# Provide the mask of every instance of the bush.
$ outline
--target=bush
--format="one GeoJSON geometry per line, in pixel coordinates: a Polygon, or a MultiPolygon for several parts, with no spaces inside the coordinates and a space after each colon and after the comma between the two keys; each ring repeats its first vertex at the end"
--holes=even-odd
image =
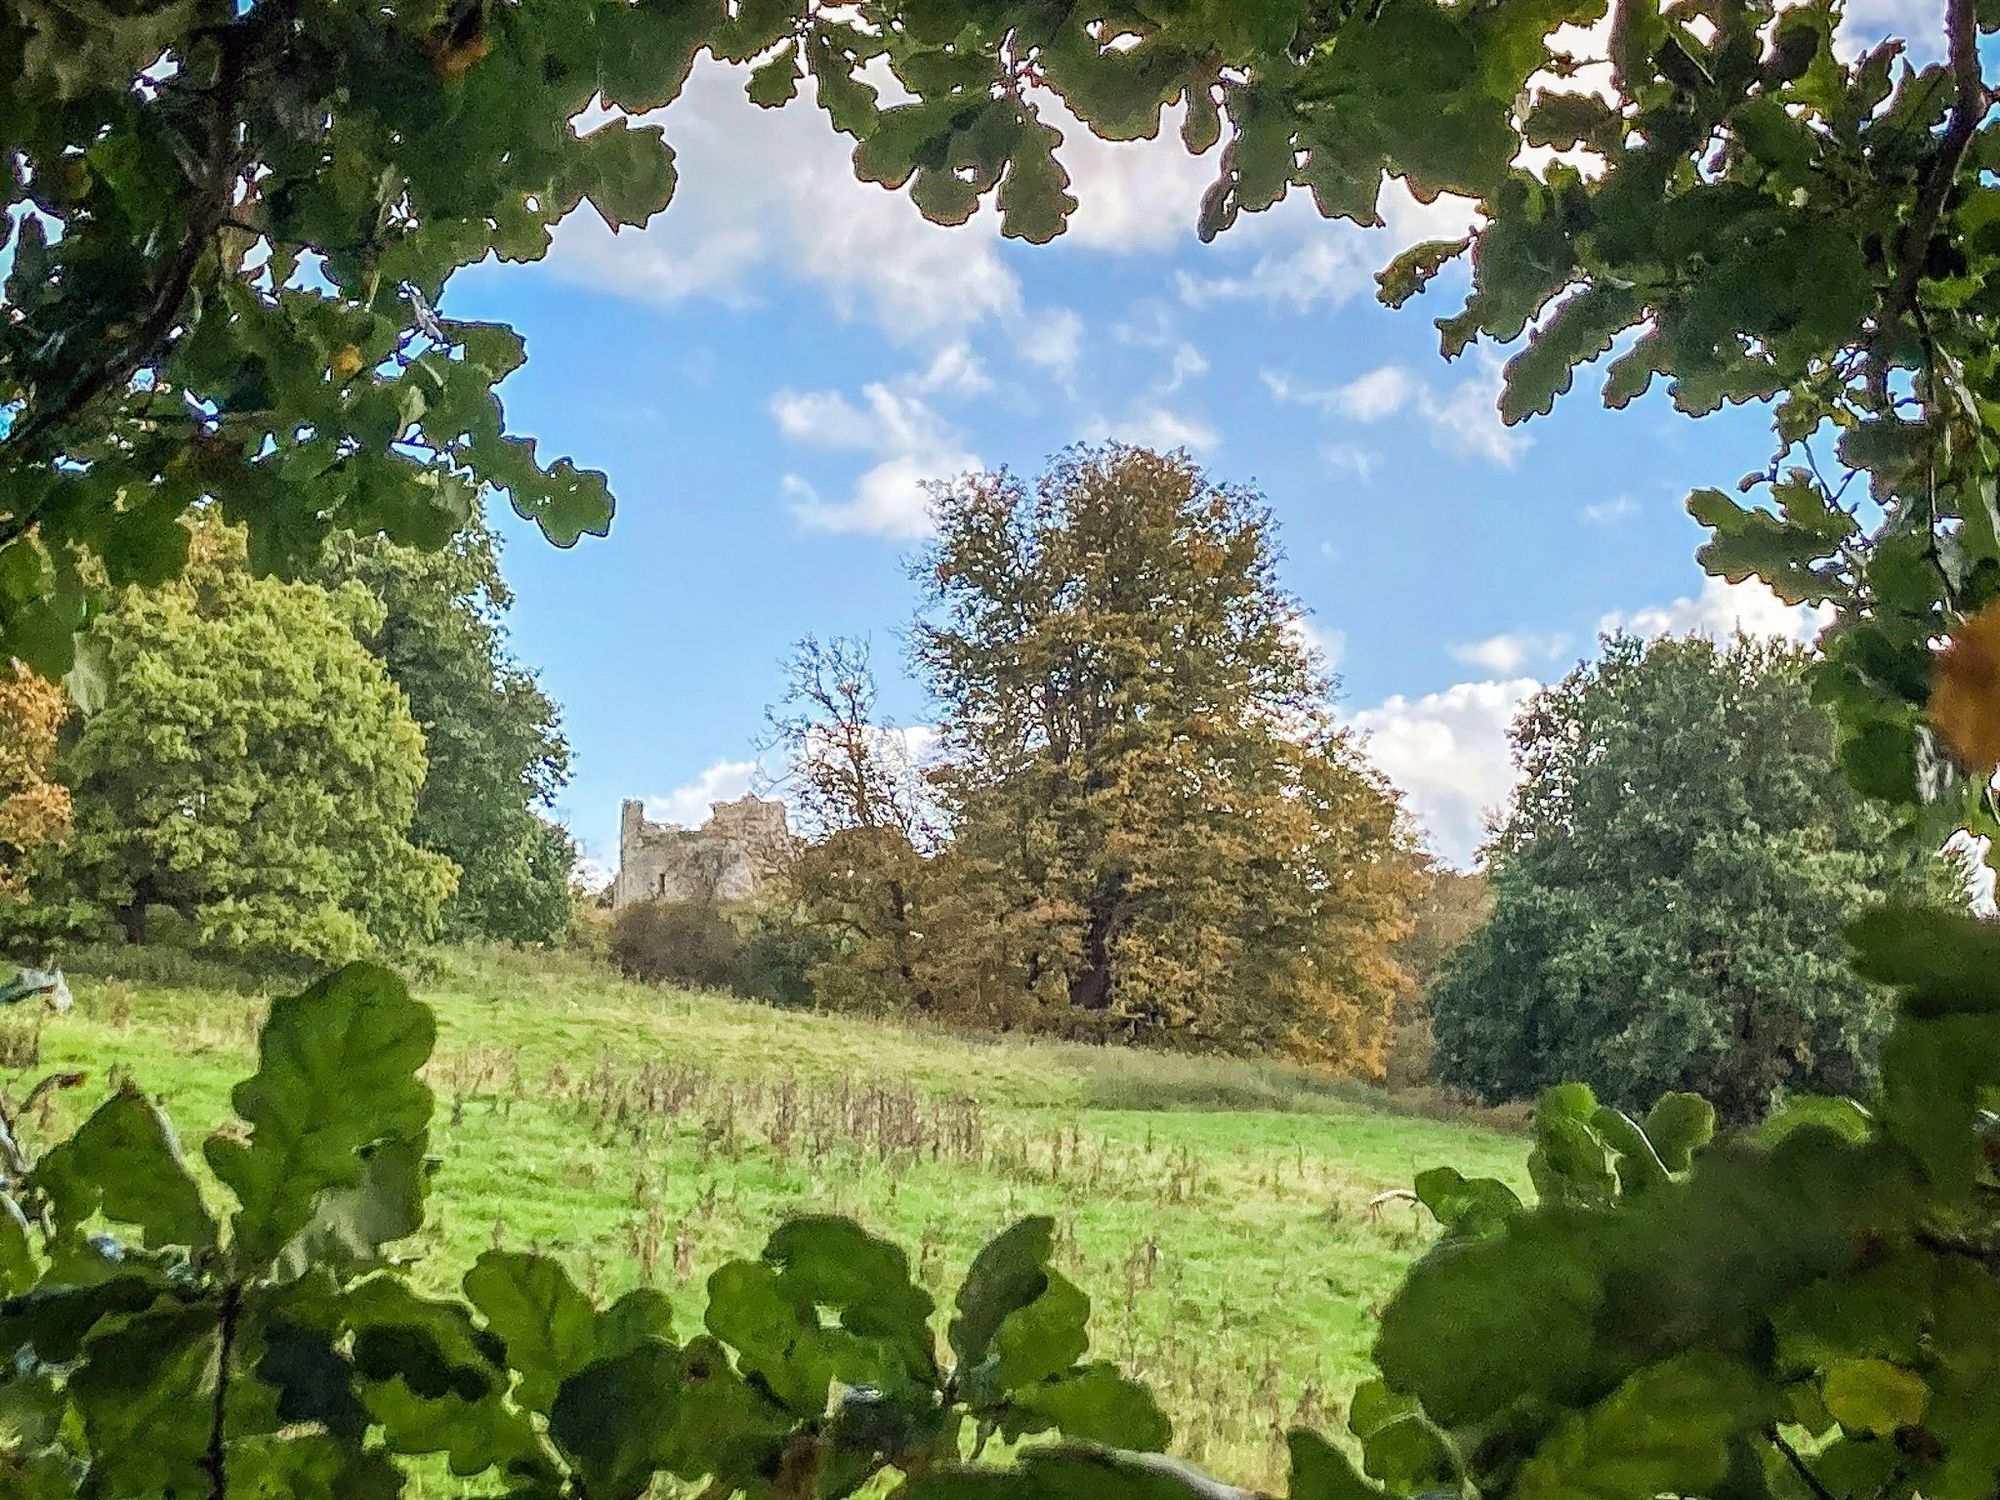
{"type": "Polygon", "coordinates": [[[813,971],[837,956],[838,941],[821,925],[808,922],[787,911],[767,910],[755,914],[744,942],[744,992],[754,998],[782,1008],[805,1009],[816,1007],[818,997],[813,981],[813,971]]]}
{"type": "Polygon", "coordinates": [[[707,903],[655,901],[626,907],[614,915],[610,927],[609,957],[620,973],[629,978],[654,983],[670,983],[704,988],[745,990],[749,972],[747,945],[736,925],[719,909],[707,903]]]}

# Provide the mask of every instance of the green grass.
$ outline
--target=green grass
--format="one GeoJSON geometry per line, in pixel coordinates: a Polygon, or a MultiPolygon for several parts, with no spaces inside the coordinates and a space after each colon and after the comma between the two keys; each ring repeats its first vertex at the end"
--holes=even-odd
{"type": "MultiPolygon", "coordinates": [[[[699,1324],[705,1276],[727,1257],[754,1253],[780,1218],[802,1210],[846,1213],[904,1245],[931,1290],[946,1297],[980,1243],[1019,1214],[1054,1215],[1067,1272],[1092,1295],[1095,1346],[1153,1384],[1176,1424],[1176,1450],[1242,1482],[1272,1478],[1285,1426],[1327,1420],[1362,1376],[1379,1308],[1432,1230],[1407,1204],[1370,1212],[1369,1198],[1440,1162],[1524,1185],[1524,1139],[1478,1125],[1399,1114],[1371,1091],[1275,1065],[959,1036],[625,984],[573,960],[466,952],[443,957],[419,989],[438,1011],[436,1180],[419,1277],[445,1285],[493,1243],[553,1251],[602,1297],[647,1278],[670,1292],[685,1330],[699,1324]]],[[[56,1096],[31,1131],[38,1145],[74,1125],[120,1074],[160,1096],[190,1143],[228,1115],[227,1089],[249,1069],[264,999],[210,976],[151,970],[143,981],[71,977],[79,1004],[67,1017],[8,1018],[0,1046],[15,1094],[48,1069],[89,1069],[88,1086],[56,1096]]]]}

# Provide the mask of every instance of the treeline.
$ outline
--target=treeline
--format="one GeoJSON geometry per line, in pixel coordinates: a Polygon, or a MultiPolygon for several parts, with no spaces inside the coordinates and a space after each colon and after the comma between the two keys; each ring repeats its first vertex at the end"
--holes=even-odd
{"type": "MultiPolygon", "coordinates": [[[[935,493],[937,538],[920,564],[921,602],[909,633],[910,661],[936,713],[924,752],[882,722],[866,648],[853,641],[807,639],[791,665],[789,696],[772,713],[774,751],[788,770],[784,791],[807,836],[788,854],[754,936],[766,956],[788,955],[816,1003],[1003,1029],[1300,1055],[1370,1075],[1382,1072],[1399,1002],[1411,987],[1398,947],[1411,933],[1425,865],[1396,794],[1332,717],[1332,682],[1276,572],[1280,553],[1272,516],[1254,491],[1213,482],[1185,456],[1111,446],[1064,453],[1034,485],[1006,472],[967,477],[935,493]]],[[[628,953],[641,926],[665,920],[640,910],[620,919],[628,953]]]]}
{"type": "Polygon", "coordinates": [[[503,616],[510,603],[492,531],[477,522],[437,553],[336,535],[299,577],[256,576],[238,532],[204,516],[191,527],[186,575],[155,588],[123,590],[91,624],[75,692],[90,712],[73,714],[63,692],[16,667],[0,693],[0,939],[16,952],[110,939],[172,942],[250,961],[337,961],[451,937],[552,943],[569,931],[575,846],[542,812],[567,775],[568,753],[556,706],[506,650],[503,616]]]}
{"type": "Polygon", "coordinates": [[[1851,917],[1881,898],[1964,904],[1964,869],[1913,847],[1838,774],[1835,721],[1810,691],[1811,652],[1775,641],[1618,638],[1525,706],[1511,731],[1520,784],[1471,873],[1446,868],[1420,849],[1392,788],[1331,716],[1331,682],[1278,578],[1273,518],[1254,492],[1213,483],[1187,458],[1114,447],[1072,450],[1032,486],[1003,471],[941,488],[907,650],[934,717],[918,732],[888,727],[865,643],[807,638],[797,650],[769,740],[803,833],[757,911],[724,914],[696,903],[623,912],[612,945],[626,971],[734,988],[782,1003],[920,1016],[979,1027],[1297,1056],[1345,1071],[1504,1102],[1577,1078],[1617,1104],[1639,1108],[1670,1089],[1701,1092],[1739,1122],[1798,1092],[1866,1093],[1893,1013],[1887,996],[1847,966],[1842,933],[1851,917]]]}

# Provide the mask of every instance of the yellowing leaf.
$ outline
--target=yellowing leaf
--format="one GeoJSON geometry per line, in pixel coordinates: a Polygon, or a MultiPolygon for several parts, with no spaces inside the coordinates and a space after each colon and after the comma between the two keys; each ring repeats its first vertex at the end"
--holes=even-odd
{"type": "Polygon", "coordinates": [[[1957,759],[1971,772],[1986,774],[2000,766],[2000,603],[1995,603],[1964,622],[1935,662],[1928,712],[1933,727],[1957,759]]]}
{"type": "Polygon", "coordinates": [[[1921,1376],[1882,1359],[1866,1358],[1838,1361],[1827,1370],[1822,1397],[1829,1412],[1848,1430],[1883,1435],[1917,1424],[1922,1419],[1930,1391],[1921,1376]]]}
{"type": "Polygon", "coordinates": [[[363,358],[359,349],[351,344],[342,346],[335,350],[329,361],[329,369],[336,380],[345,380],[359,372],[363,365],[363,358]]]}

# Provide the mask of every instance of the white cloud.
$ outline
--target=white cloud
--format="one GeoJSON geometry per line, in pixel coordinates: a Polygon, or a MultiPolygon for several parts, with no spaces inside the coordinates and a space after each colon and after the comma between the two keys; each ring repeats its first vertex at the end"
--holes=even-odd
{"type": "Polygon", "coordinates": [[[1636,514],[1639,509],[1638,504],[1628,495],[1621,494],[1610,500],[1588,504],[1582,507],[1580,513],[1584,520],[1594,525],[1610,525],[1636,514]]]}
{"type": "Polygon", "coordinates": [[[1516,780],[1506,733],[1520,705],[1542,685],[1534,678],[1463,683],[1414,699],[1399,694],[1351,716],[1349,722],[1366,737],[1369,756],[1405,793],[1408,806],[1427,829],[1433,849],[1456,865],[1470,864],[1484,835],[1487,814],[1501,807],[1516,780]]]}
{"type": "Polygon", "coordinates": [[[1432,441],[1444,450],[1509,468],[1532,441],[1525,432],[1502,424],[1497,409],[1502,367],[1498,360],[1483,353],[1474,357],[1475,372],[1443,393],[1401,365],[1384,365],[1342,384],[1324,388],[1304,385],[1280,371],[1262,370],[1261,378],[1275,400],[1313,407],[1337,419],[1370,425],[1407,413],[1426,421],[1432,441]]]}
{"type": "Polygon", "coordinates": [[[986,319],[1014,317],[1020,310],[1020,282],[999,256],[997,217],[986,211],[960,229],[928,224],[904,195],[854,179],[846,139],[829,130],[806,85],[799,100],[783,109],[761,110],[743,98],[743,71],[705,61],[697,66],[681,99],[663,115],[677,156],[680,180],[674,203],[646,229],[611,234],[593,214],[573,214],[558,231],[548,265],[568,281],[669,307],[689,297],[709,297],[740,304],[756,302],[765,284],[792,278],[818,286],[841,316],[868,317],[899,342],[949,341],[986,319]]]}
{"type": "Polygon", "coordinates": [[[1330,468],[1353,473],[1364,482],[1370,479],[1379,461],[1379,456],[1373,452],[1354,444],[1335,443],[1324,446],[1321,450],[1321,456],[1330,468]]]}
{"type": "MultiPolygon", "coordinates": [[[[789,440],[813,446],[859,450],[873,454],[879,460],[857,478],[849,499],[829,501],[803,476],[791,472],[780,485],[790,513],[810,529],[912,540],[929,534],[932,528],[928,484],[983,467],[977,455],[966,449],[954,428],[919,397],[873,381],[862,388],[862,407],[839,391],[794,392],[783,389],[772,398],[772,410],[781,433],[789,440]]],[[[929,371],[915,382],[921,387],[929,371]]]]}
{"type": "Polygon", "coordinates": [[[1531,661],[1546,661],[1558,656],[1569,646],[1569,637],[1559,633],[1539,634],[1530,632],[1501,633],[1483,640],[1451,646],[1450,653],[1454,658],[1503,676],[1516,674],[1531,661]]]}
{"type": "Polygon", "coordinates": [[[1159,135],[1152,140],[1109,142],[1099,139],[1048,94],[1037,95],[1046,121],[1063,131],[1064,141],[1058,153],[1072,176],[1071,192],[1079,201],[1065,238],[1093,248],[1118,252],[1163,250],[1193,236],[1203,194],[1216,172],[1216,154],[1192,157],[1178,139],[1182,108],[1165,110],[1159,135]]]}
{"type": "Polygon", "coordinates": [[[1209,451],[1221,443],[1221,435],[1214,427],[1197,417],[1173,411],[1163,405],[1141,401],[1134,404],[1121,416],[1114,418],[1095,415],[1083,422],[1078,435],[1081,440],[1092,441],[1107,439],[1164,452],[1182,448],[1195,452],[1209,451]]]}
{"type": "Polygon", "coordinates": [[[1148,300],[1134,314],[1112,328],[1112,334],[1121,344],[1159,353],[1166,368],[1152,381],[1151,390],[1158,395],[1170,395],[1209,370],[1209,361],[1200,349],[1184,336],[1175,313],[1169,306],[1156,300],[1148,300]]]}
{"type": "Polygon", "coordinates": [[[1321,625],[1311,614],[1301,614],[1293,617],[1288,630],[1295,642],[1310,655],[1317,658],[1319,665],[1329,671],[1337,670],[1344,659],[1347,647],[1347,637],[1345,631],[1321,625]]]}
{"type": "Polygon", "coordinates": [[[914,389],[927,393],[941,393],[962,396],[978,395],[992,390],[994,384],[983,363],[966,342],[961,340],[940,347],[928,366],[913,378],[914,389]]]}
{"type": "Polygon", "coordinates": [[[1510,427],[1502,423],[1497,408],[1502,379],[1502,364],[1497,358],[1483,351],[1474,357],[1480,372],[1462,381],[1442,398],[1426,388],[1420,405],[1424,415],[1432,421],[1434,440],[1448,450],[1510,468],[1531,443],[1531,437],[1518,426],[1510,427]]]}
{"type": "Polygon", "coordinates": [[[1384,187],[1380,205],[1381,227],[1369,229],[1320,217],[1307,194],[1295,192],[1273,210],[1242,217],[1207,254],[1236,261],[1251,257],[1246,268],[1203,275],[1184,270],[1177,273],[1177,287],[1182,300],[1195,307],[1233,300],[1256,300],[1301,311],[1317,306],[1337,306],[1374,291],[1374,274],[1403,249],[1425,240],[1458,238],[1472,226],[1476,215],[1471,200],[1445,196],[1430,204],[1419,203],[1398,180],[1384,187]]]}
{"type": "Polygon", "coordinates": [[[1813,638],[1827,621],[1824,611],[1784,603],[1762,582],[1752,578],[1736,585],[1719,578],[1706,577],[1697,596],[1677,598],[1668,604],[1603,615],[1599,622],[1600,633],[1624,632],[1647,637],[1696,633],[1722,639],[1739,632],[1754,636],[1770,636],[1804,642],[1813,638]]]}
{"type": "Polygon", "coordinates": [[[758,776],[759,764],[755,759],[719,761],[706,768],[692,781],[661,795],[648,796],[645,800],[646,816],[652,821],[693,828],[708,820],[712,803],[739,798],[749,792],[758,776]]]}
{"type": "Polygon", "coordinates": [[[1072,309],[1058,308],[1040,313],[1024,320],[1016,338],[1017,350],[1023,359],[1050,372],[1057,381],[1067,389],[1072,383],[1082,351],[1084,324],[1082,318],[1072,309]]]}

